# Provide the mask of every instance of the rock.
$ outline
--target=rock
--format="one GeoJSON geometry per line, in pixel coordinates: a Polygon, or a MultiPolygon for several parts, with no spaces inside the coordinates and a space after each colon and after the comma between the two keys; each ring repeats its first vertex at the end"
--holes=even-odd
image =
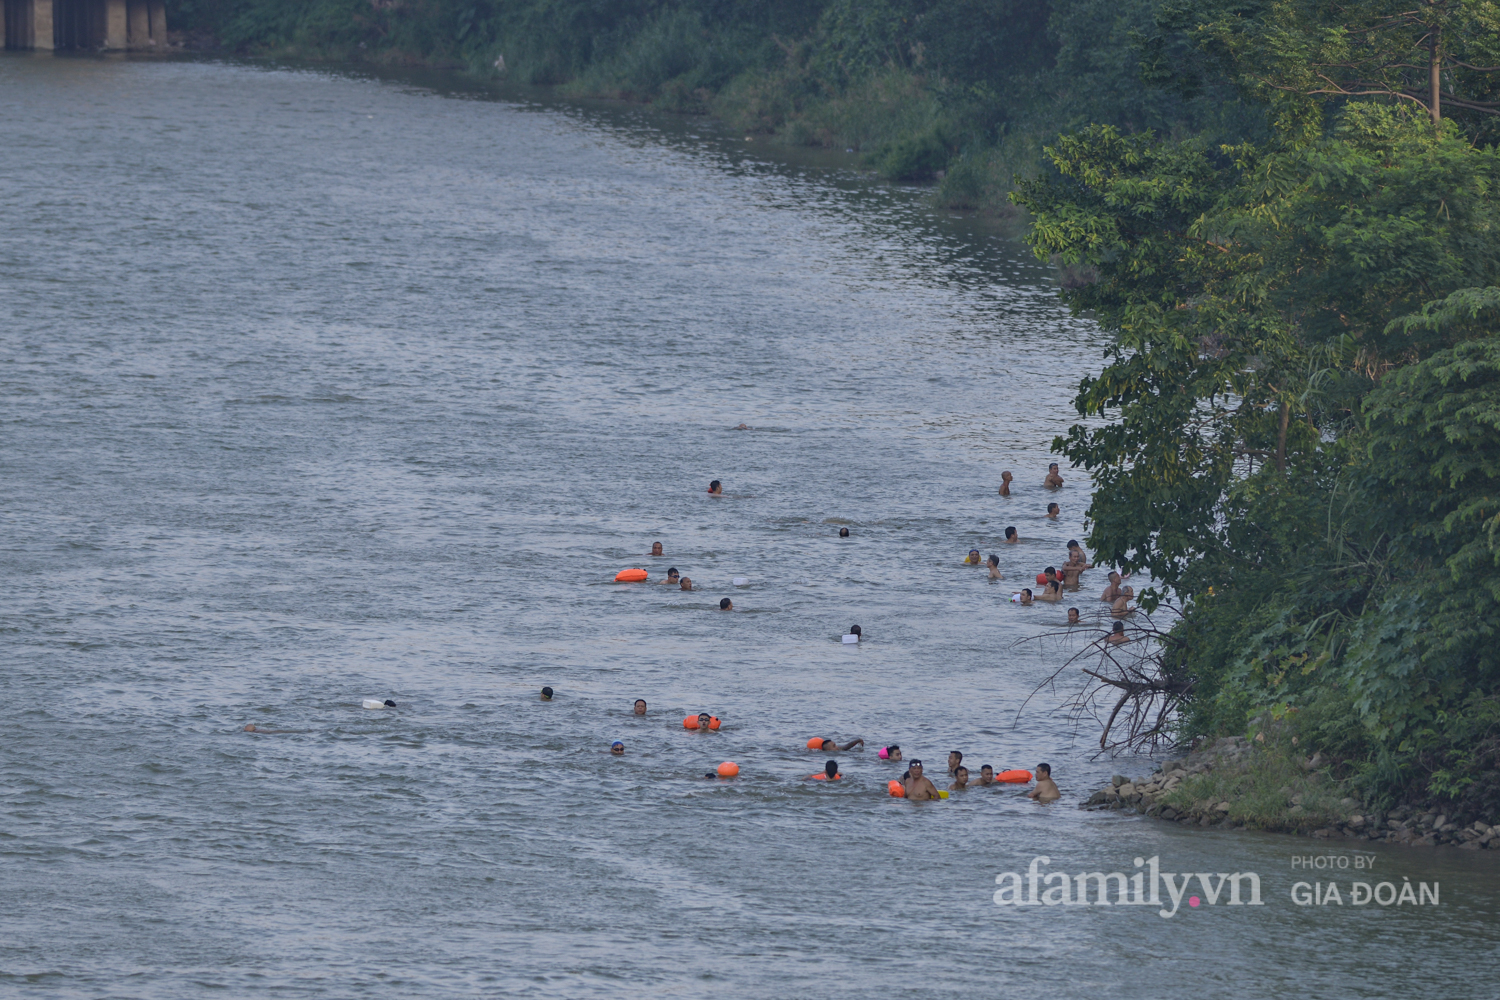
{"type": "Polygon", "coordinates": [[[1170,807],[1165,807],[1160,814],[1161,818],[1168,820],[1174,820],[1178,815],[1176,811],[1170,807]]]}
{"type": "Polygon", "coordinates": [[[1436,829],[1441,829],[1448,823],[1448,817],[1445,815],[1438,815],[1432,822],[1432,826],[1436,829]]]}
{"type": "Polygon", "coordinates": [[[1459,846],[1459,849],[1466,850],[1478,850],[1482,848],[1482,845],[1476,840],[1469,840],[1459,846]]]}
{"type": "Polygon", "coordinates": [[[1353,809],[1359,805],[1358,801],[1350,797],[1346,797],[1340,801],[1340,805],[1348,809],[1353,809]]]}
{"type": "Polygon", "coordinates": [[[1292,795],[1291,802],[1293,805],[1300,806],[1303,800],[1303,795],[1300,794],[1292,795]]]}
{"type": "Polygon", "coordinates": [[[1117,786],[1117,792],[1123,798],[1128,798],[1136,793],[1136,789],[1133,783],[1128,781],[1117,786]]]}
{"type": "Polygon", "coordinates": [[[1231,803],[1226,800],[1221,802],[1214,808],[1219,812],[1227,813],[1231,807],[1231,803]]]}
{"type": "Polygon", "coordinates": [[[1349,817],[1348,823],[1351,828],[1357,829],[1362,827],[1366,824],[1366,820],[1364,816],[1358,814],[1354,814],[1349,817]]]}
{"type": "Polygon", "coordinates": [[[1121,786],[1127,783],[1127,779],[1122,775],[1117,774],[1112,777],[1111,782],[1114,787],[1118,789],[1121,786]]]}

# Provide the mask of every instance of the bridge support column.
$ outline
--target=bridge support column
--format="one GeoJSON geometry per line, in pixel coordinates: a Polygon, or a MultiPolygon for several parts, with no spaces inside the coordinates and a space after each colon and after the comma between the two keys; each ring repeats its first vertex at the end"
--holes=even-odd
{"type": "Polygon", "coordinates": [[[28,47],[38,50],[53,50],[54,44],[53,6],[52,0],[20,0],[30,6],[32,35],[31,43],[28,47]]]}
{"type": "Polygon", "coordinates": [[[149,0],[149,29],[152,45],[158,49],[164,50],[167,44],[164,0],[149,0]]]}
{"type": "Polygon", "coordinates": [[[103,0],[104,8],[104,34],[102,47],[107,50],[122,50],[128,48],[128,25],[126,0],[103,0]]]}

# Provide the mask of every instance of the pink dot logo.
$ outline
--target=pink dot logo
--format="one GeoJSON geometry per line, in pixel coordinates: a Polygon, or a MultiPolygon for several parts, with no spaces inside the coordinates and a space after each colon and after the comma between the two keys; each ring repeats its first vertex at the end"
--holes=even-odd
{"type": "Polygon", "coordinates": [[[1190,897],[1188,901],[1191,908],[1197,908],[1200,904],[1200,898],[1195,895],[1190,897]]]}

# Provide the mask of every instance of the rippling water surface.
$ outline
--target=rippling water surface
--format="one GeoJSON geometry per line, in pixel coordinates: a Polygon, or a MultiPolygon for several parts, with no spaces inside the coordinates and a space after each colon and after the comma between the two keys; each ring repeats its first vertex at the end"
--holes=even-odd
{"type": "MultiPolygon", "coordinates": [[[[1083,534],[1088,484],[1075,472],[1057,497],[1039,488],[1076,379],[1100,364],[1101,336],[1057,304],[1050,270],[991,229],[926,208],[922,192],[871,184],[838,155],[795,160],[706,123],[413,80],[211,63],[70,59],[6,53],[0,61],[0,878],[0,993],[188,998],[206,995],[935,997],[1490,996],[1500,936],[1494,856],[1373,848],[1380,877],[1442,880],[1440,907],[1296,907],[1292,855],[1354,849],[1292,838],[1215,833],[1073,807],[1112,773],[1149,765],[1091,760],[1092,729],[1075,730],[1054,711],[1076,684],[1023,699],[1085,640],[1058,636],[1062,609],[1011,606],[1008,594],[1083,534]],[[1133,871],[1134,857],[1157,855],[1167,872],[1259,872],[1263,908],[996,907],[994,878],[1041,855],[1062,871],[1133,871]],[[1014,790],[979,790],[920,807],[884,795],[897,770],[867,748],[842,755],[842,783],[805,781],[827,758],[802,749],[813,734],[900,744],[939,770],[949,748],[1001,768],[1053,763],[1065,800],[1038,808],[1014,790]],[[694,592],[610,582],[627,565],[690,575],[694,592]],[[958,564],[969,547],[1000,553],[1004,584],[958,564]],[[718,734],[687,733],[679,720],[704,708],[726,720],[718,734]],[[727,758],[744,768],[733,782],[702,778],[727,758]],[[1003,468],[1017,472],[1014,498],[995,495],[1003,468]],[[837,638],[856,622],[870,641],[850,648],[837,638]],[[365,697],[397,700],[396,710],[363,711],[365,697]],[[1027,541],[998,545],[1010,523],[1027,541]]],[[[1093,620],[1098,573],[1075,602],[1093,620]]]]}

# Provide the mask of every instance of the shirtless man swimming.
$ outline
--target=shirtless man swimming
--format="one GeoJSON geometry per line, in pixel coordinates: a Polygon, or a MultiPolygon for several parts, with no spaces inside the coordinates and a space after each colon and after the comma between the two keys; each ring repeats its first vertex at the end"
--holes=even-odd
{"type": "Polygon", "coordinates": [[[647,702],[643,699],[638,699],[634,702],[633,709],[634,714],[638,716],[643,716],[647,714],[647,702]]]}
{"type": "Polygon", "coordinates": [[[680,581],[680,590],[685,591],[689,591],[693,590],[693,585],[691,579],[683,576],[680,581]]]}
{"type": "Polygon", "coordinates": [[[659,557],[663,555],[663,546],[660,540],[652,543],[650,555],[655,557],[659,557]]]}
{"type": "Polygon", "coordinates": [[[1107,644],[1116,645],[1124,644],[1129,641],[1125,634],[1123,621],[1116,621],[1113,624],[1111,633],[1106,636],[1104,640],[1107,644]]]}
{"type": "Polygon", "coordinates": [[[1046,763],[1038,763],[1036,770],[1036,787],[1031,791],[1026,796],[1040,803],[1046,803],[1054,801],[1061,797],[1060,791],[1051,777],[1050,765],[1046,763]]]}
{"type": "Polygon", "coordinates": [[[1063,600],[1062,585],[1062,580],[1055,567],[1048,566],[1044,572],[1046,581],[1043,593],[1036,596],[1037,600],[1055,603],[1063,600]]]}
{"type": "Polygon", "coordinates": [[[1033,593],[1030,588],[1023,588],[1019,595],[1018,603],[1024,606],[1030,606],[1033,602],[1033,593]]]}
{"type": "Polygon", "coordinates": [[[723,492],[722,485],[719,480],[713,480],[709,485],[707,493],[712,496],[722,496],[723,492]]]}
{"type": "Polygon", "coordinates": [[[1132,613],[1134,609],[1129,606],[1129,600],[1134,597],[1133,587],[1125,586],[1120,589],[1111,605],[1111,615],[1116,618],[1123,618],[1132,613]]]}
{"type": "Polygon", "coordinates": [[[719,606],[719,610],[733,610],[733,605],[731,599],[727,597],[721,599],[719,606]]]}
{"type": "Polygon", "coordinates": [[[1063,485],[1064,481],[1060,475],[1058,463],[1049,463],[1049,470],[1047,475],[1044,480],[1044,486],[1054,489],[1059,488],[1063,485]]]}
{"type": "Polygon", "coordinates": [[[968,786],[969,773],[966,767],[960,766],[953,772],[954,780],[950,785],[948,791],[965,790],[968,786]]]}
{"type": "Polygon", "coordinates": [[[832,739],[823,739],[819,749],[824,752],[836,752],[852,750],[856,747],[864,744],[865,742],[862,738],[858,738],[842,746],[832,739]]]}
{"type": "Polygon", "coordinates": [[[1121,587],[1121,578],[1119,573],[1115,571],[1111,571],[1108,575],[1108,584],[1101,595],[1100,600],[1106,602],[1113,602],[1119,595],[1121,587]]]}
{"type": "Polygon", "coordinates": [[[981,766],[979,777],[976,783],[980,786],[988,786],[997,784],[994,778],[994,770],[992,765],[986,764],[981,766]]]}
{"type": "Polygon", "coordinates": [[[987,562],[988,568],[988,578],[994,580],[1000,580],[1005,579],[999,570],[999,561],[997,555],[991,554],[988,558],[987,562]]]}
{"type": "Polygon", "coordinates": [[[906,799],[919,801],[926,800],[935,800],[940,798],[938,791],[932,781],[923,775],[923,766],[921,760],[912,760],[903,782],[906,799]]]}
{"type": "Polygon", "coordinates": [[[971,549],[963,562],[964,565],[969,565],[978,566],[982,564],[982,558],[979,549],[971,549]]]}
{"type": "Polygon", "coordinates": [[[963,757],[962,752],[955,750],[951,750],[948,756],[947,768],[950,775],[954,773],[961,764],[963,757]]]}
{"type": "Polygon", "coordinates": [[[1017,529],[1013,526],[1009,526],[1004,529],[1005,543],[1010,544],[1018,544],[1021,540],[1018,534],[1017,529]]]}
{"type": "Polygon", "coordinates": [[[1008,470],[1002,472],[1002,482],[998,491],[1000,496],[1007,497],[1011,496],[1010,485],[1013,479],[1013,474],[1008,470]]]}
{"type": "Polygon", "coordinates": [[[1068,609],[1067,616],[1067,625],[1077,625],[1081,623],[1079,609],[1075,607],[1068,609]]]}
{"type": "Polygon", "coordinates": [[[1062,567],[1065,580],[1065,586],[1070,590],[1079,590],[1081,573],[1086,570],[1093,568],[1093,564],[1087,562],[1087,558],[1078,542],[1072,539],[1068,543],[1068,558],[1062,567]]]}
{"type": "Polygon", "coordinates": [[[1054,502],[1048,504],[1046,518],[1056,520],[1060,514],[1060,508],[1058,504],[1054,502]]]}
{"type": "Polygon", "coordinates": [[[674,567],[667,570],[666,579],[659,581],[659,585],[679,585],[680,579],[679,570],[674,567]]]}

